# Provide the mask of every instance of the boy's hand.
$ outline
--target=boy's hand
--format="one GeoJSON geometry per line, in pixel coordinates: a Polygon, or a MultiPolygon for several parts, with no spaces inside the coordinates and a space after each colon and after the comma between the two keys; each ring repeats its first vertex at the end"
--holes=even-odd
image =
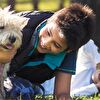
{"type": "Polygon", "coordinates": [[[6,51],[5,51],[1,49],[0,50],[0,63],[6,63],[10,62],[16,53],[17,50],[14,48],[13,49],[6,51]]]}

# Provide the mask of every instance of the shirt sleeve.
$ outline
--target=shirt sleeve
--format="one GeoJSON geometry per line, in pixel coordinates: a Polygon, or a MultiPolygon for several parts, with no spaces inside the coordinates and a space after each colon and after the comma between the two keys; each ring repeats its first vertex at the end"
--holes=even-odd
{"type": "Polygon", "coordinates": [[[72,74],[72,75],[75,74],[76,70],[76,62],[77,52],[76,51],[72,51],[74,52],[67,53],[64,60],[61,65],[61,66],[57,68],[57,70],[64,71],[64,72],[72,74]]]}
{"type": "Polygon", "coordinates": [[[98,51],[98,47],[94,44],[93,40],[90,40],[85,46],[84,45],[85,51],[90,58],[93,59],[93,60],[95,63],[96,64],[100,63],[100,53],[98,51]],[[92,48],[92,49],[91,50],[91,48],[92,48]]]}
{"type": "Polygon", "coordinates": [[[72,90],[71,92],[71,96],[89,96],[97,93],[98,91],[98,90],[95,84],[93,82],[92,84],[81,87],[77,89],[72,90]]]}

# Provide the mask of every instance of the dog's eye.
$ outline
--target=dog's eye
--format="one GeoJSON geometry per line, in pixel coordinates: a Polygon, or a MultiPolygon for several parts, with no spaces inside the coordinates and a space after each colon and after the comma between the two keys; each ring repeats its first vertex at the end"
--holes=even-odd
{"type": "Polygon", "coordinates": [[[4,26],[0,26],[0,29],[4,29],[4,26]]]}

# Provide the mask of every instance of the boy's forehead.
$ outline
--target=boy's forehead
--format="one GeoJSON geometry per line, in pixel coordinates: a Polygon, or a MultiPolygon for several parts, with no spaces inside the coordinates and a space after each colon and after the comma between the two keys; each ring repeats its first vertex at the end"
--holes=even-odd
{"type": "Polygon", "coordinates": [[[60,28],[56,23],[52,22],[47,24],[48,30],[50,32],[51,32],[53,39],[63,47],[66,48],[66,39],[60,28]]]}
{"type": "Polygon", "coordinates": [[[53,23],[49,23],[48,26],[48,28],[52,31],[53,30],[58,31],[57,34],[58,32],[57,36],[58,34],[60,38],[65,38],[65,37],[60,28],[57,24],[52,22],[53,23]]]}

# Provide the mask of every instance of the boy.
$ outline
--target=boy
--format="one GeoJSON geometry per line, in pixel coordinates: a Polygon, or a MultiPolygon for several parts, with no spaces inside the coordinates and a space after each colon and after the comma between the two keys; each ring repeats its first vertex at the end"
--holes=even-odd
{"type": "MultiPolygon", "coordinates": [[[[23,43],[21,47],[18,51],[13,60],[11,61],[10,68],[8,75],[9,76],[15,75],[30,81],[30,82],[38,84],[42,83],[46,80],[50,79],[54,76],[56,77],[55,80],[54,99],[60,100],[71,100],[70,95],[70,86],[71,78],[72,74],[75,74],[76,53],[79,47],[80,47],[89,41],[90,38],[92,33],[94,33],[93,27],[94,23],[94,15],[92,11],[92,10],[85,6],[83,6],[79,4],[74,4],[69,7],[56,12],[57,13],[43,12],[33,12],[19,13],[26,17],[31,18],[30,19],[27,25],[23,30],[23,43]],[[25,45],[28,44],[30,45],[25,45]]],[[[3,87],[7,88],[6,86],[3,87]]]]}

